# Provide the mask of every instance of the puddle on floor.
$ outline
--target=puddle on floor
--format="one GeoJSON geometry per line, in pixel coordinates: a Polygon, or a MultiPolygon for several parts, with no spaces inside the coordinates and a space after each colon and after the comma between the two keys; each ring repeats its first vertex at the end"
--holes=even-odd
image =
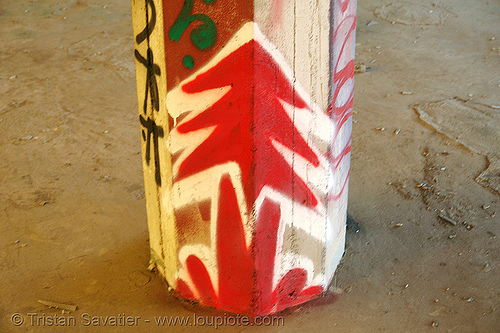
{"type": "Polygon", "coordinates": [[[472,152],[487,156],[489,163],[489,167],[476,178],[477,182],[500,195],[500,109],[471,101],[463,100],[458,98],[454,98],[432,103],[420,104],[411,106],[418,114],[421,120],[443,135],[460,144],[472,152]]]}

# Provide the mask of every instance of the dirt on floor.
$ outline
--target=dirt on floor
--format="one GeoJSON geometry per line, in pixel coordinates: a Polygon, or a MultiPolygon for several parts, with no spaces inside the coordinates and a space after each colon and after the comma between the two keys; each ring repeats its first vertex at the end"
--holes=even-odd
{"type": "MultiPolygon", "coordinates": [[[[349,194],[349,224],[346,251],[332,287],[333,294],[283,314],[284,322],[270,327],[222,326],[220,331],[335,332],[500,332],[500,210],[498,158],[500,154],[498,120],[500,116],[500,1],[359,0],[358,13],[356,73],[352,164],[349,194]]],[[[225,316],[211,310],[188,306],[173,298],[159,276],[148,270],[149,250],[142,172],[130,8],[129,1],[107,0],[3,0],[0,4],[0,260],[0,332],[188,331],[211,331],[216,327],[158,327],[154,320],[166,316],[225,316]],[[49,308],[38,299],[77,305],[77,311],[49,308]],[[62,327],[61,318],[76,317],[75,327],[62,327]]]]}

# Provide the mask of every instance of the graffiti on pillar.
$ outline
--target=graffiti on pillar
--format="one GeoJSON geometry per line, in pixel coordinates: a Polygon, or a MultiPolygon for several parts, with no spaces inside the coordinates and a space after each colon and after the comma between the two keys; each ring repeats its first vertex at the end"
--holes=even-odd
{"type": "MultiPolygon", "coordinates": [[[[293,78],[293,73],[277,50],[260,32],[257,24],[249,23],[240,29],[233,39],[201,70],[185,80],[167,94],[167,106],[174,123],[169,139],[173,158],[174,204],[177,213],[190,205],[193,211],[185,216],[201,215],[199,231],[205,229],[210,236],[202,243],[184,243],[179,252],[180,264],[177,291],[181,296],[198,300],[203,304],[219,307],[236,312],[271,313],[300,303],[322,294],[325,279],[321,271],[321,263],[284,247],[286,233],[293,229],[321,248],[326,236],[325,202],[331,177],[327,154],[306,138],[310,136],[325,146],[331,139],[331,133],[334,126],[329,117],[316,106],[293,78]],[[197,203],[208,203],[208,213],[203,214],[197,203]],[[317,128],[310,128],[311,123],[322,124],[317,128]]],[[[186,225],[179,213],[177,219],[179,224],[186,225]]]]}
{"type": "Polygon", "coordinates": [[[173,0],[165,3],[163,10],[165,30],[167,34],[165,41],[165,53],[167,57],[166,67],[167,71],[167,90],[169,91],[202,67],[214,57],[233,36],[239,27],[253,18],[253,1],[229,0],[173,0]]]}
{"type": "Polygon", "coordinates": [[[336,135],[333,140],[332,148],[329,153],[330,162],[336,171],[344,170],[343,174],[337,176],[337,185],[329,194],[329,198],[333,200],[338,200],[343,194],[347,186],[349,175],[349,166],[341,168],[343,163],[349,163],[349,155],[351,151],[351,135],[350,127],[352,119],[354,88],[354,68],[355,64],[354,55],[356,18],[355,13],[355,1],[345,0],[337,0],[334,10],[333,61],[333,94],[332,103],[328,109],[327,112],[334,121],[336,125],[336,135]],[[345,135],[347,131],[350,135],[345,135]],[[343,129],[349,129],[344,132],[343,129]]]}
{"type": "MultiPolygon", "coordinates": [[[[202,23],[194,28],[191,32],[190,36],[193,43],[198,49],[202,50],[209,49],[214,46],[217,40],[217,29],[213,20],[208,16],[204,14],[192,14],[194,3],[195,0],[186,0],[180,13],[176,20],[169,30],[169,36],[172,41],[177,42],[191,23],[198,21],[202,23]]],[[[183,59],[183,65],[187,68],[192,69],[194,66],[194,58],[190,55],[185,55],[183,59]]],[[[216,0],[202,0],[211,6],[216,0]]]]}
{"type": "MultiPolygon", "coordinates": [[[[351,145],[352,94],[354,29],[355,25],[355,0],[335,0],[335,18],[332,36],[332,105],[326,110],[321,109],[297,80],[289,62],[252,21],[251,9],[242,9],[237,0],[186,0],[173,2],[169,12],[164,12],[167,35],[165,43],[168,93],[166,99],[171,125],[166,141],[172,157],[172,204],[174,208],[179,249],[175,291],[182,297],[232,312],[265,315],[296,305],[323,294],[331,276],[324,267],[330,256],[324,249],[334,233],[329,208],[346,199],[351,145]],[[234,9],[231,25],[220,18],[220,3],[234,9]],[[185,34],[192,34],[188,44],[185,34]]],[[[150,144],[156,147],[158,138],[164,135],[163,130],[141,115],[144,139],[151,138],[150,144]]],[[[271,5],[280,16],[284,0],[274,0],[271,5]]],[[[153,98],[154,83],[150,83],[146,91],[153,98]]],[[[139,62],[145,65],[149,60],[147,53],[139,62]]],[[[151,72],[153,77],[159,76],[153,66],[151,72]]]]}
{"type": "Polygon", "coordinates": [[[160,166],[159,153],[159,138],[163,138],[164,134],[163,128],[157,125],[156,122],[149,117],[145,118],[140,114],[140,123],[142,127],[142,139],[146,142],[146,146],[145,159],[148,165],[150,164],[151,156],[151,149],[153,149],[155,168],[155,180],[157,185],[161,186],[160,166]]]}
{"type": "Polygon", "coordinates": [[[140,33],[136,35],[136,41],[137,45],[147,42],[146,58],[137,50],[134,52],[136,60],[140,64],[146,68],[146,76],[144,93],[143,114],[139,116],[141,127],[142,138],[146,143],[145,161],[149,167],[151,160],[151,149],[153,154],[155,173],[155,180],[157,185],[161,186],[160,162],[159,151],[159,138],[164,137],[163,128],[157,125],[154,119],[154,113],[159,111],[160,107],[160,103],[157,80],[157,76],[161,75],[160,67],[154,62],[153,52],[150,47],[149,38],[154,30],[156,25],[156,8],[153,0],[146,0],[146,27],[140,33]]]}

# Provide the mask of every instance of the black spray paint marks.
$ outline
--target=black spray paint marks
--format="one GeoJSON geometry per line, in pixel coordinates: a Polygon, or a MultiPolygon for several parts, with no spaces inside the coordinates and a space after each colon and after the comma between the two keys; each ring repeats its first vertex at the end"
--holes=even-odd
{"type": "Polygon", "coordinates": [[[146,0],[146,27],[136,37],[137,45],[147,41],[148,47],[146,57],[142,56],[137,49],[135,52],[135,57],[139,63],[146,67],[147,71],[143,109],[144,116],[140,114],[139,118],[142,129],[142,138],[146,143],[146,150],[145,157],[147,165],[150,166],[151,156],[151,148],[155,154],[153,154],[155,170],[155,180],[157,185],[161,186],[161,179],[159,153],[159,138],[163,138],[164,134],[163,128],[157,125],[154,119],[155,111],[160,112],[159,94],[157,81],[157,77],[161,76],[161,71],[159,66],[154,63],[153,53],[150,47],[149,38],[154,30],[156,23],[156,9],[153,0],[146,0]],[[151,105],[151,112],[148,117],[148,105],[151,105]]]}
{"type": "Polygon", "coordinates": [[[151,142],[153,142],[154,157],[155,163],[155,179],[158,186],[161,186],[160,164],[159,157],[159,142],[158,138],[163,138],[164,134],[163,128],[156,125],[155,121],[151,120],[149,117],[146,119],[141,115],[139,116],[141,125],[144,129],[142,131],[142,137],[146,142],[146,156],[145,156],[148,166],[151,158],[151,142]],[[145,129],[147,130],[147,135],[144,130],[145,129]]]}

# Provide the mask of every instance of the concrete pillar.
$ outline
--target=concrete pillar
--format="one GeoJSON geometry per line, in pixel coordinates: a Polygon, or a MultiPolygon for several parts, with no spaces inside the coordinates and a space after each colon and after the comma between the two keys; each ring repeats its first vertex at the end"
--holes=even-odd
{"type": "Polygon", "coordinates": [[[206,305],[241,314],[262,315],[273,313],[320,296],[326,291],[344,251],[352,115],[356,0],[132,0],[138,97],[147,208],[152,260],[177,295],[206,305]]]}

